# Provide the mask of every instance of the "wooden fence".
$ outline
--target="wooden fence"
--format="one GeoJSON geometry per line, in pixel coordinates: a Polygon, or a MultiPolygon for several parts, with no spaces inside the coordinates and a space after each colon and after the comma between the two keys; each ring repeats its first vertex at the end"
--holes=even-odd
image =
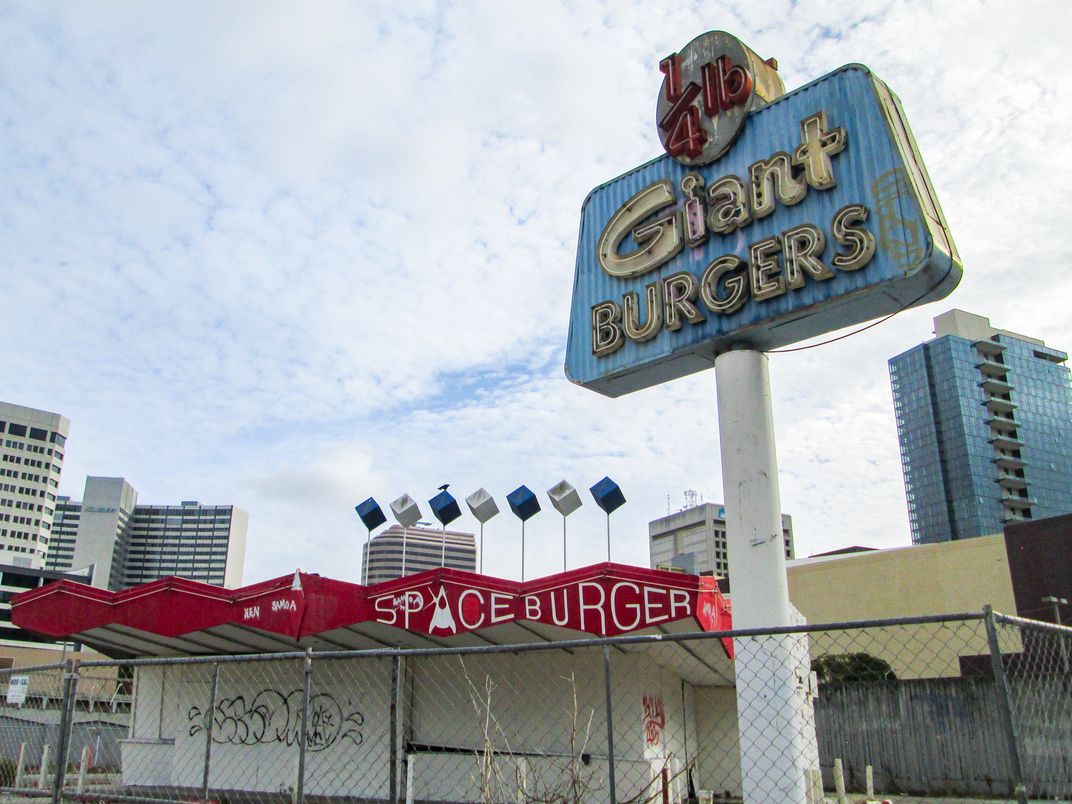
{"type": "MultiPolygon", "coordinates": [[[[866,765],[872,765],[876,790],[888,793],[935,795],[1010,796],[1010,750],[993,679],[960,677],[881,682],[859,682],[821,685],[816,705],[816,722],[824,784],[833,789],[832,760],[841,757],[849,790],[863,791],[866,765]]],[[[1014,717],[1027,788],[1031,798],[1072,798],[1072,684],[1067,676],[1010,678],[1014,717]]]]}

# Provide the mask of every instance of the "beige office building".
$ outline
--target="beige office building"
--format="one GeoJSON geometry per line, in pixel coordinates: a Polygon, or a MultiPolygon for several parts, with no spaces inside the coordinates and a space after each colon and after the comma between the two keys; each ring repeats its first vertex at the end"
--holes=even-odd
{"type": "MultiPolygon", "coordinates": [[[[691,574],[712,574],[721,578],[731,578],[727,547],[725,509],[721,504],[703,503],[649,522],[650,567],[654,568],[675,569],[691,574]]],[[[794,558],[792,517],[782,514],[782,521],[786,559],[794,558]]]]}
{"type": "Polygon", "coordinates": [[[42,568],[49,547],[58,487],[63,463],[63,455],[70,422],[58,414],[0,401],[0,563],[21,567],[42,568]]]}
{"type": "Polygon", "coordinates": [[[469,533],[418,527],[404,528],[398,525],[393,525],[371,539],[370,548],[362,545],[363,558],[368,552],[368,584],[377,583],[445,566],[449,568],[475,572],[477,556],[474,534],[469,533]]]}
{"type": "Polygon", "coordinates": [[[93,566],[94,586],[119,590],[165,577],[176,576],[230,588],[242,585],[248,513],[232,505],[207,505],[194,501],[184,501],[177,505],[147,505],[138,503],[138,492],[122,477],[91,477],[87,478],[82,502],[59,497],[53,537],[46,564],[48,569],[63,571],[93,566]]]}

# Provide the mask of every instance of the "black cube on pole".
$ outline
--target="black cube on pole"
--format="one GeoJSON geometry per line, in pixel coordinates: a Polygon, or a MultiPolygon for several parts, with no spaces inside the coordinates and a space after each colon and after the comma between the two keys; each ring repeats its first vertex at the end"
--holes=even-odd
{"type": "Polygon", "coordinates": [[[541,510],[539,502],[535,494],[525,485],[522,485],[507,495],[507,500],[512,512],[522,521],[521,567],[521,580],[524,581],[525,573],[525,522],[541,510]]]}
{"type": "Polygon", "coordinates": [[[608,477],[604,478],[592,486],[590,490],[596,503],[607,515],[607,561],[611,561],[610,522],[610,514],[626,502],[619,485],[608,477]]]}
{"type": "Polygon", "coordinates": [[[460,517],[461,512],[456,499],[444,488],[436,496],[429,500],[429,504],[436,519],[442,524],[441,566],[445,568],[445,554],[446,540],[445,531],[447,524],[460,517]]]}
{"type": "Polygon", "coordinates": [[[368,566],[370,555],[371,532],[378,527],[386,522],[386,517],[374,498],[370,497],[356,506],[355,510],[367,530],[366,552],[363,560],[364,582],[367,586],[368,578],[368,566]]]}

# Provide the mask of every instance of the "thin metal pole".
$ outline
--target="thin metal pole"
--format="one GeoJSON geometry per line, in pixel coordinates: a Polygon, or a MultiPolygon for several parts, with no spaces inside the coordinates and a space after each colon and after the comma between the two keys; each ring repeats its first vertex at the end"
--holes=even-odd
{"type": "Polygon", "coordinates": [[[524,581],[525,577],[525,521],[522,519],[522,531],[521,572],[521,580],[524,581]]]}
{"type": "Polygon", "coordinates": [[[1021,758],[1019,750],[1012,704],[1012,698],[1006,675],[997,633],[992,606],[988,604],[984,606],[984,619],[991,657],[991,661],[1003,724],[1008,744],[1011,779],[1014,794],[1018,804],[1028,804],[1021,758]]]}
{"type": "Polygon", "coordinates": [[[446,542],[445,529],[445,525],[443,525],[441,535],[442,539],[441,552],[441,567],[445,567],[445,552],[446,542]]]}
{"type": "Polygon", "coordinates": [[[686,701],[685,680],[682,678],[680,682],[682,712],[683,746],[685,762],[686,781],[690,797],[693,795],[692,788],[692,779],[690,770],[689,755],[688,733],[687,726],[688,715],[686,701]]]}
{"type": "Polygon", "coordinates": [[[483,567],[483,562],[484,550],[483,546],[484,530],[484,524],[482,521],[480,524],[480,544],[479,567],[479,573],[483,575],[482,565],[483,567]]]}
{"type": "Polygon", "coordinates": [[[610,515],[608,512],[606,515],[606,521],[607,525],[606,529],[607,535],[607,558],[608,564],[611,560],[611,550],[610,527],[610,515]]]}
{"type": "Polygon", "coordinates": [[[57,804],[61,801],[66,772],[77,690],[78,672],[72,660],[67,660],[65,666],[63,690],[63,704],[61,712],[61,719],[55,763],[56,769],[52,793],[52,801],[57,804]]]}
{"type": "MultiPolygon", "coordinates": [[[[1063,626],[1060,607],[1069,603],[1067,599],[1055,596],[1047,596],[1042,599],[1042,602],[1048,602],[1053,605],[1054,613],[1054,623],[1059,626],[1063,626]]],[[[1067,642],[1068,638],[1060,633],[1056,635],[1062,659],[1063,670],[1066,677],[1070,672],[1070,667],[1067,642]]]]}
{"type": "Polygon", "coordinates": [[[613,732],[612,691],[611,680],[610,645],[604,645],[605,702],[607,725],[607,744],[609,767],[609,791],[611,804],[617,804],[616,791],[615,758],[613,732]]]}
{"type": "Polygon", "coordinates": [[[214,716],[216,705],[220,669],[220,665],[217,661],[214,665],[210,691],[209,705],[205,714],[206,720],[205,728],[206,736],[201,795],[201,801],[208,801],[211,748],[214,725],[214,716]]]}
{"type": "Polygon", "coordinates": [[[563,571],[566,571],[567,567],[566,535],[566,516],[563,516],[563,571]]]}
{"type": "Polygon", "coordinates": [[[406,552],[408,540],[408,527],[404,527],[402,546],[402,573],[401,577],[406,577],[406,552]]]}
{"type": "Polygon", "coordinates": [[[310,702],[311,679],[313,660],[312,649],[307,647],[303,665],[303,689],[300,732],[299,737],[299,745],[298,766],[294,797],[294,804],[302,804],[304,796],[305,762],[307,749],[308,729],[308,713],[310,702]]]}
{"type": "Polygon", "coordinates": [[[400,686],[400,657],[396,655],[392,658],[391,669],[391,692],[389,716],[390,725],[389,748],[389,801],[393,804],[397,804],[398,800],[398,736],[397,732],[398,726],[398,701],[400,686]]]}
{"type": "Polygon", "coordinates": [[[367,586],[368,584],[369,565],[370,553],[371,529],[367,529],[366,549],[364,558],[363,567],[364,572],[363,575],[363,584],[367,586]]]}

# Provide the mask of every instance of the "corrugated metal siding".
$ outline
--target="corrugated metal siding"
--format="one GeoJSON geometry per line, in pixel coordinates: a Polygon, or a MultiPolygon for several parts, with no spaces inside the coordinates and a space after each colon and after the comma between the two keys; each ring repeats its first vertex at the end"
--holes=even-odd
{"type": "MultiPolygon", "coordinates": [[[[734,146],[719,161],[702,168],[688,168],[663,156],[593,190],[583,206],[567,354],[567,374],[573,380],[614,396],[655,383],[630,376],[607,382],[611,377],[634,374],[637,364],[685,359],[663,371],[659,380],[701,369],[734,341],[744,341],[754,348],[769,349],[901,309],[949,275],[939,295],[948,294],[959,280],[960,268],[946,251],[933,249],[932,218],[925,215],[911,188],[921,169],[906,164],[895,141],[872,75],[863,67],[850,64],[752,113],[734,146]],[[708,185],[722,176],[734,174],[747,182],[750,164],[782,150],[791,153],[800,142],[800,120],[825,110],[830,128],[843,127],[847,134],[847,148],[831,158],[837,186],[826,191],[809,188],[805,199],[794,207],[779,205],[773,214],[724,237],[715,233],[701,246],[685,249],[670,262],[640,277],[621,279],[606,275],[596,260],[596,244],[609,218],[636,192],[662,178],[674,182],[680,200],[679,181],[690,170],[703,176],[708,185]],[[830,232],[830,222],[839,209],[854,202],[867,205],[872,213],[866,226],[879,240],[875,256],[865,268],[819,283],[808,278],[804,287],[763,302],[748,301],[732,315],[707,314],[705,323],[685,324],[677,333],[664,330],[645,344],[628,341],[616,352],[598,359],[591,352],[590,307],[608,299],[621,303],[622,294],[633,290],[643,298],[644,285],[684,270],[698,276],[718,256],[732,253],[747,261],[748,245],[806,222],[821,228],[827,236],[826,263],[837,246],[830,232]],[[899,170],[905,180],[895,184],[901,228],[878,233],[873,194],[875,179],[899,170]],[[915,243],[921,258],[906,264],[903,243],[915,243]]],[[[622,250],[636,247],[628,236],[622,250]]],[[[951,243],[944,235],[938,243],[951,243]]]]}

